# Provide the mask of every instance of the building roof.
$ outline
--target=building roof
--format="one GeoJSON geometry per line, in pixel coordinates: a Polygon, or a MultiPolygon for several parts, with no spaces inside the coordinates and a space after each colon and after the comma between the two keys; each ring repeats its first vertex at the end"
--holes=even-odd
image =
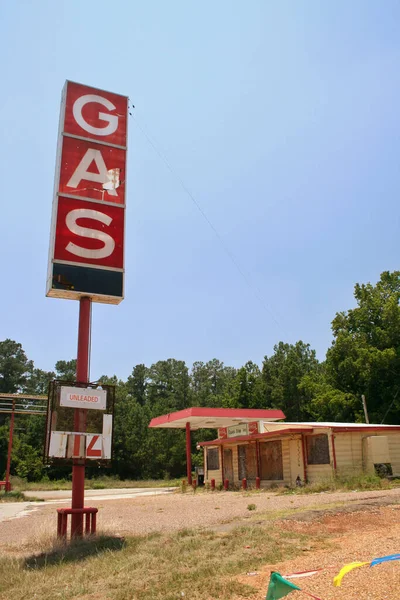
{"type": "Polygon", "coordinates": [[[186,423],[190,423],[190,430],[220,428],[227,427],[241,423],[247,423],[259,420],[269,422],[285,419],[285,415],[281,410],[275,409],[228,409],[220,408],[192,407],[177,412],[171,413],[154,418],[150,422],[149,427],[158,428],[186,428],[186,423]]]}
{"type": "Polygon", "coordinates": [[[220,438],[213,440],[199,443],[198,445],[202,447],[207,446],[216,446],[255,440],[262,440],[266,438],[284,436],[305,433],[312,433],[313,429],[318,427],[325,428],[329,428],[333,430],[337,433],[367,431],[400,431],[400,425],[383,425],[379,424],[349,423],[317,422],[290,423],[287,422],[283,423],[271,423],[268,431],[262,433],[232,437],[220,438]]]}
{"type": "MultiPolygon", "coordinates": [[[[345,431],[378,430],[400,430],[400,425],[369,424],[365,423],[349,423],[327,422],[284,422],[285,426],[289,426],[295,428],[301,428],[305,426],[316,428],[320,427],[323,428],[329,428],[333,429],[337,431],[345,431]]],[[[271,430],[273,429],[275,424],[271,424],[271,430]]]]}
{"type": "Polygon", "coordinates": [[[206,446],[211,446],[228,445],[232,443],[236,443],[248,441],[261,440],[268,438],[280,436],[293,435],[304,433],[312,431],[312,427],[306,427],[302,428],[289,428],[273,431],[255,434],[226,438],[221,438],[210,441],[201,442],[197,445],[202,447],[206,446]]]}

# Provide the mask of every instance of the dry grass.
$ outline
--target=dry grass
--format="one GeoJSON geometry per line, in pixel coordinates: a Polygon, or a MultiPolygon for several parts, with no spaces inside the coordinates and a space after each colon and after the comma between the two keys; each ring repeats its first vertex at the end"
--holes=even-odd
{"type": "Polygon", "coordinates": [[[304,485],[306,486],[287,489],[288,488],[280,488],[276,491],[281,494],[309,494],[325,492],[357,491],[374,490],[387,490],[399,487],[399,482],[394,481],[392,482],[387,479],[379,477],[375,475],[357,475],[359,476],[339,477],[327,479],[314,483],[304,485]]]}
{"type": "Polygon", "coordinates": [[[32,497],[28,498],[20,491],[13,490],[9,492],[1,491],[0,494],[0,503],[7,502],[20,502],[37,501],[41,501],[40,499],[32,497]]]}
{"type": "MultiPolygon", "coordinates": [[[[181,485],[181,480],[123,480],[110,476],[102,476],[98,478],[85,480],[85,489],[115,489],[159,487],[157,488],[169,487],[173,487],[181,485]]],[[[68,490],[72,490],[72,482],[66,479],[56,480],[45,480],[38,482],[28,482],[24,479],[12,476],[11,481],[13,490],[18,491],[41,491],[68,490]]]]}
{"type": "Polygon", "coordinates": [[[30,599],[52,600],[59,598],[66,600],[73,598],[84,600],[173,600],[186,597],[195,600],[226,599],[236,596],[244,598],[254,595],[254,588],[235,580],[233,576],[255,570],[267,562],[274,562],[300,554],[303,546],[308,542],[308,536],[302,533],[283,532],[269,523],[268,527],[258,526],[240,527],[228,532],[218,533],[212,531],[182,530],[173,534],[158,533],[124,539],[107,536],[86,540],[66,546],[49,543],[44,534],[42,542],[37,541],[37,548],[47,544],[47,549],[39,555],[28,558],[0,558],[0,600],[25,600],[30,599]]]}

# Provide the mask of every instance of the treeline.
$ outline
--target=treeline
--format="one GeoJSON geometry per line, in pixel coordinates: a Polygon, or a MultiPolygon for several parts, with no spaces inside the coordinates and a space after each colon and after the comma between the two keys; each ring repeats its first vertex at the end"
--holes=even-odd
{"type": "MultiPolygon", "coordinates": [[[[101,382],[116,384],[114,462],[110,472],[123,478],[153,478],[181,476],[185,471],[185,432],[178,430],[149,430],[148,425],[152,417],[193,406],[239,408],[281,408],[289,420],[364,422],[361,394],[366,396],[370,422],[400,423],[400,271],[382,273],[378,284],[355,285],[356,307],[345,312],[337,313],[332,323],[333,341],[323,362],[319,362],[309,344],[299,341],[294,344],[279,342],[270,356],[265,356],[261,367],[250,361],[237,370],[216,359],[205,362],[195,362],[190,369],[184,361],[173,359],[159,361],[149,367],[141,364],[135,366],[125,382],[115,377],[102,376],[101,382]]],[[[46,394],[49,379],[75,380],[75,360],[56,362],[54,373],[35,368],[33,361],[28,359],[20,343],[8,339],[0,343],[0,392],[46,394]]],[[[41,416],[17,417],[12,466],[12,473],[33,480],[47,475],[51,477],[64,476],[62,471],[43,467],[42,460],[44,420],[41,416]]],[[[5,468],[8,434],[8,417],[0,414],[0,475],[5,468]]],[[[192,434],[194,464],[199,464],[203,456],[195,450],[197,441],[214,438],[216,431],[202,431],[192,434]]]]}

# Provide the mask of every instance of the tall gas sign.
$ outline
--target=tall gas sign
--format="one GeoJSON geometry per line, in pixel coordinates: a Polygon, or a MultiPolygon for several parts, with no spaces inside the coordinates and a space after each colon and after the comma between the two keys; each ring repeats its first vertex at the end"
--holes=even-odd
{"type": "Polygon", "coordinates": [[[117,304],[122,301],[124,294],[124,238],[126,183],[127,135],[128,98],[123,96],[67,81],[63,89],[61,106],[52,216],[47,287],[47,296],[59,298],[76,299],[87,297],[96,302],[117,304]]]}

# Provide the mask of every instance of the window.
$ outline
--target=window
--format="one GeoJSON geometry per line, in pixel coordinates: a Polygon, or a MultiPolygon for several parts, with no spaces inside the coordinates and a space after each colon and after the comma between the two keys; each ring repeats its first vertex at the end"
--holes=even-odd
{"type": "Polygon", "coordinates": [[[330,464],[330,459],[328,437],[326,434],[322,434],[318,435],[306,436],[307,454],[307,462],[311,465],[315,465],[330,464]]]}
{"type": "Polygon", "coordinates": [[[207,449],[207,469],[210,470],[219,470],[219,452],[218,448],[210,448],[212,449],[207,449]]]}
{"type": "Polygon", "coordinates": [[[260,444],[261,479],[266,480],[283,480],[283,471],[282,448],[282,444],[280,440],[261,443],[260,444]]]}

